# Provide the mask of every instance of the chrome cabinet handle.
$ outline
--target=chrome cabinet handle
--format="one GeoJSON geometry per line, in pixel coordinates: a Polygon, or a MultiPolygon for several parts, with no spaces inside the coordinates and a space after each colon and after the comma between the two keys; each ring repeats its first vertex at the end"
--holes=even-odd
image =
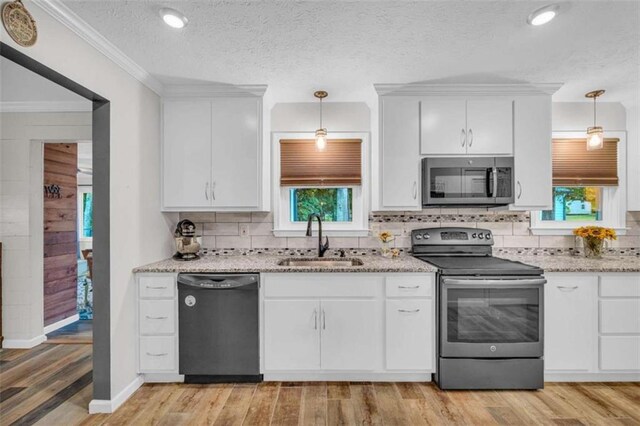
{"type": "Polygon", "coordinates": [[[469,141],[468,146],[471,147],[473,143],[473,133],[472,129],[469,129],[468,134],[469,132],[469,141]]]}
{"type": "Polygon", "coordinates": [[[402,309],[398,309],[398,312],[405,313],[416,313],[420,312],[420,309],[408,310],[402,309]]]}
{"type": "Polygon", "coordinates": [[[313,312],[314,318],[314,329],[316,330],[318,329],[317,318],[317,311],[315,308],[313,312]]]}
{"type": "Polygon", "coordinates": [[[323,308],[322,313],[322,329],[325,330],[326,328],[326,314],[323,308]]]}
{"type": "Polygon", "coordinates": [[[522,186],[520,181],[517,181],[518,191],[517,199],[521,199],[520,198],[522,194],[522,186]]]}
{"type": "Polygon", "coordinates": [[[461,136],[460,134],[461,146],[463,147],[465,146],[467,137],[466,134],[464,127],[462,130],[461,128],[461,136]]]}
{"type": "Polygon", "coordinates": [[[165,289],[168,287],[164,286],[151,286],[147,285],[146,288],[149,289],[165,289]]]}
{"type": "Polygon", "coordinates": [[[578,288],[577,284],[576,286],[558,286],[556,287],[562,291],[567,292],[576,290],[578,288]]]}
{"type": "Polygon", "coordinates": [[[209,194],[208,196],[209,188],[209,182],[206,182],[205,187],[205,196],[206,200],[209,200],[209,194]]]}
{"type": "Polygon", "coordinates": [[[211,192],[212,198],[215,202],[216,198],[215,195],[215,191],[216,181],[214,180],[211,187],[211,192]]]}
{"type": "Polygon", "coordinates": [[[146,352],[146,355],[151,356],[157,357],[166,356],[169,354],[167,353],[154,353],[146,352]]]}
{"type": "Polygon", "coordinates": [[[419,285],[413,286],[401,286],[401,285],[397,287],[400,289],[417,289],[421,287],[419,285]]]}
{"type": "Polygon", "coordinates": [[[415,180],[413,183],[413,199],[415,200],[417,197],[417,183],[415,180]]]}
{"type": "Polygon", "coordinates": [[[147,315],[146,315],[146,318],[152,320],[163,320],[169,318],[166,316],[155,317],[147,315]]]}

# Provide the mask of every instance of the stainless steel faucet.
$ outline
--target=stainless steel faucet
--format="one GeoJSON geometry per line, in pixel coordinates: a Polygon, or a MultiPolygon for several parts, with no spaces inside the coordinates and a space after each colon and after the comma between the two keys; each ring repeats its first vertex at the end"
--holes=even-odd
{"type": "Polygon", "coordinates": [[[317,218],[319,224],[318,235],[318,257],[323,257],[325,252],[329,249],[329,241],[328,237],[325,237],[325,244],[322,243],[322,220],[320,215],[316,213],[309,214],[308,220],[306,236],[311,237],[312,235],[312,226],[313,218],[317,218]]]}

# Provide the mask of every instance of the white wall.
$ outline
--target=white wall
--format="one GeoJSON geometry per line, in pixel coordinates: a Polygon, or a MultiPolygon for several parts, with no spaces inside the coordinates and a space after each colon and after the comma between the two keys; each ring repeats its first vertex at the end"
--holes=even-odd
{"type": "Polygon", "coordinates": [[[0,118],[0,239],[3,243],[3,330],[5,338],[4,347],[28,347],[43,341],[43,264],[42,149],[42,140],[91,140],[91,113],[1,113],[0,118]]]}
{"type": "MultiPolygon", "coordinates": [[[[314,132],[319,126],[320,109],[319,102],[310,103],[276,103],[271,112],[271,132],[314,132]]],[[[333,103],[323,101],[323,127],[327,128],[329,133],[345,131],[353,132],[362,131],[369,132],[371,128],[371,112],[366,103],[349,102],[333,103]]]]}
{"type": "MultiPolygon", "coordinates": [[[[575,131],[586,130],[588,126],[593,126],[593,102],[553,102],[552,107],[552,119],[553,131],[575,131]]],[[[597,108],[597,125],[602,126],[605,130],[616,131],[622,131],[626,130],[626,110],[622,104],[615,102],[602,102],[598,101],[597,108]]]]}
{"type": "Polygon", "coordinates": [[[24,1],[38,24],[38,43],[29,49],[21,48],[8,37],[4,29],[0,30],[2,41],[110,100],[111,130],[110,172],[111,261],[111,398],[116,395],[136,378],[135,333],[135,291],[132,268],[171,255],[171,228],[175,217],[166,217],[160,211],[159,167],[160,163],[160,100],[157,95],[117,66],[71,31],[56,21],[30,1],[24,1]]]}

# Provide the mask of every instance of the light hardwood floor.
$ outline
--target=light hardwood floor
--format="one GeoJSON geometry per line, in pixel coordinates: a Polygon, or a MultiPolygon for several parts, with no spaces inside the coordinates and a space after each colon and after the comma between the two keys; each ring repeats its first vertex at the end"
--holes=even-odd
{"type": "Polygon", "coordinates": [[[142,387],[113,415],[87,415],[86,408],[91,398],[91,346],[75,344],[44,344],[30,350],[1,350],[0,355],[0,424],[77,425],[269,425],[331,425],[346,424],[423,425],[512,425],[557,424],[640,425],[640,383],[594,383],[582,384],[548,383],[544,390],[532,392],[500,391],[440,391],[435,385],[428,383],[304,383],[292,382],[230,385],[149,384],[142,387]]]}

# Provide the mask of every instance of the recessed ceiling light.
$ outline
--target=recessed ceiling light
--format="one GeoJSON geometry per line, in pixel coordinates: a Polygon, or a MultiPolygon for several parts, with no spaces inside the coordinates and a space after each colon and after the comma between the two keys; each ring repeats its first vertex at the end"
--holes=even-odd
{"type": "Polygon", "coordinates": [[[554,4],[555,5],[548,5],[537,10],[530,14],[527,21],[530,25],[537,26],[543,25],[549,22],[554,19],[558,12],[558,6],[554,4]]]}
{"type": "Polygon", "coordinates": [[[180,12],[174,9],[168,8],[162,8],[160,11],[160,15],[165,23],[171,27],[179,29],[185,27],[189,20],[180,12]]]}

